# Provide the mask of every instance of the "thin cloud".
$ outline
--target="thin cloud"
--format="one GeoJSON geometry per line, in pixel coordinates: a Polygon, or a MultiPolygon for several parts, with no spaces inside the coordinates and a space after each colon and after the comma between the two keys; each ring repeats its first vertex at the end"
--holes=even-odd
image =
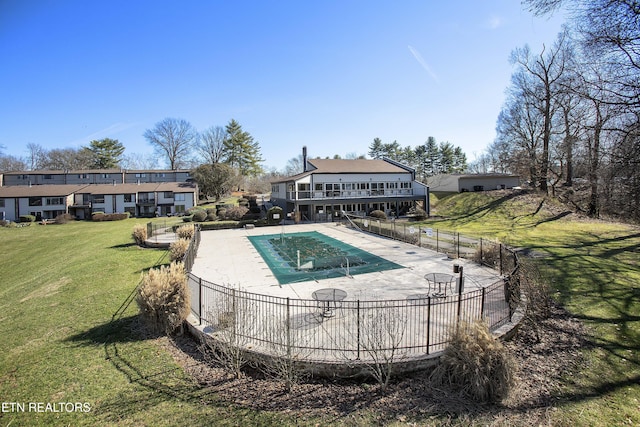
{"type": "Polygon", "coordinates": [[[503,25],[503,21],[501,17],[495,15],[491,15],[486,22],[486,27],[491,30],[495,30],[499,28],[503,25]]]}
{"type": "Polygon", "coordinates": [[[413,56],[422,67],[429,75],[429,76],[437,82],[439,82],[439,79],[437,75],[433,72],[431,68],[418,51],[410,45],[407,47],[413,56]]]}
{"type": "Polygon", "coordinates": [[[76,146],[88,144],[90,141],[105,138],[124,131],[137,125],[134,123],[125,123],[119,122],[111,125],[103,129],[101,129],[88,135],[76,140],[71,143],[72,146],[76,146]]]}

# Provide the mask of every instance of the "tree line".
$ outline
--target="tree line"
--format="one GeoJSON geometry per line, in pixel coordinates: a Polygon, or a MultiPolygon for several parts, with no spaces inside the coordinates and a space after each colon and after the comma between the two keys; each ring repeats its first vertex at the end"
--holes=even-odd
{"type": "Polygon", "coordinates": [[[460,147],[454,146],[448,142],[442,142],[438,143],[434,137],[430,136],[424,144],[414,147],[408,146],[402,147],[395,140],[391,143],[383,143],[379,138],[375,138],[369,148],[369,156],[374,159],[381,159],[385,157],[409,166],[415,169],[417,179],[426,182],[428,177],[439,174],[462,173],[467,169],[467,162],[466,155],[460,147]]]}
{"type": "Polygon", "coordinates": [[[524,0],[531,11],[539,15],[551,14],[560,7],[566,8],[572,16],[552,46],[544,46],[540,52],[532,52],[528,46],[516,48],[509,59],[515,67],[505,101],[497,121],[495,140],[471,167],[476,172],[511,172],[520,174],[534,187],[544,192],[566,198],[590,216],[597,217],[602,213],[614,213],[636,220],[640,219],[640,79],[640,8],[637,1],[611,0],[524,0]]]}

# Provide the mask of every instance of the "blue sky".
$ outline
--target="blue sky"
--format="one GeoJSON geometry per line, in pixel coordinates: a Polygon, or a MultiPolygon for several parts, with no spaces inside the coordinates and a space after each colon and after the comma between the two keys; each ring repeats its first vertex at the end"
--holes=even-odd
{"type": "Polygon", "coordinates": [[[0,142],[6,155],[27,156],[26,145],[35,142],[47,149],[86,146],[92,139],[113,138],[125,145],[127,154],[153,152],[142,134],[168,116],[187,120],[199,130],[225,125],[233,118],[260,143],[265,167],[281,169],[307,145],[310,156],[365,154],[376,136],[386,143],[396,140],[401,146],[417,146],[431,136],[463,148],[470,161],[494,140],[496,122],[513,69],[508,60],[512,50],[527,44],[538,53],[543,43],[552,44],[561,28],[564,17],[536,18],[515,0],[405,1],[174,1],[0,0],[0,142]]]}

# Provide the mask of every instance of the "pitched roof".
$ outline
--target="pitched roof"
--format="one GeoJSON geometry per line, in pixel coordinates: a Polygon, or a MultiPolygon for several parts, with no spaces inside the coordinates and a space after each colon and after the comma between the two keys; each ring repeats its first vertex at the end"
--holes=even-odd
{"type": "Polygon", "coordinates": [[[8,186],[4,186],[0,187],[0,198],[38,197],[68,196],[75,193],[83,192],[82,190],[89,185],[85,184],[76,185],[70,184],[62,184],[60,185],[40,185],[28,186],[24,185],[8,186]]]}
{"type": "Polygon", "coordinates": [[[308,163],[317,169],[309,172],[318,173],[406,173],[407,169],[401,167],[387,160],[375,159],[309,159],[308,163]]]}

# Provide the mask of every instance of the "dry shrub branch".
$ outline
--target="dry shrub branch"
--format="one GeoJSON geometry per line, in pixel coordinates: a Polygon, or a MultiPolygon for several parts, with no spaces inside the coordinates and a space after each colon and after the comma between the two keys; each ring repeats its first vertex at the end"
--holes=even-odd
{"type": "Polygon", "coordinates": [[[435,384],[447,386],[454,390],[479,402],[498,402],[506,398],[515,384],[516,367],[515,362],[503,344],[492,336],[486,324],[482,322],[467,323],[462,321],[452,332],[451,341],[441,357],[441,363],[434,370],[430,377],[435,384]]]}
{"type": "Polygon", "coordinates": [[[136,298],[141,316],[153,332],[170,334],[180,327],[189,314],[190,308],[190,295],[187,282],[187,277],[182,263],[173,262],[168,266],[162,266],[158,269],[151,269],[148,273],[143,275],[136,298]]]}

